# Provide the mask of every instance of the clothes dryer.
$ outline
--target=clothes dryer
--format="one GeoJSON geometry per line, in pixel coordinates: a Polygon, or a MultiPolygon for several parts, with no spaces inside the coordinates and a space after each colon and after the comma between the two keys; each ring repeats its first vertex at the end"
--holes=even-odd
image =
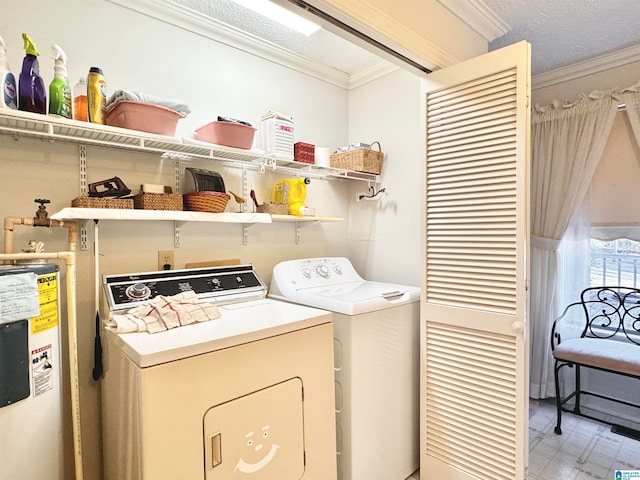
{"type": "Polygon", "coordinates": [[[356,271],[350,261],[343,257],[304,259],[280,262],[274,268],[268,297],[333,311],[335,394],[338,478],[344,480],[403,480],[419,468],[419,307],[420,289],[416,287],[364,280],[356,271]]]}
{"type": "Polygon", "coordinates": [[[105,370],[102,388],[104,471],[106,480],[165,480],[186,479],[227,480],[235,478],[294,480],[336,478],[332,335],[331,313],[266,298],[266,288],[250,265],[235,266],[106,276],[104,280],[111,315],[161,295],[172,295],[191,289],[201,298],[218,306],[220,318],[156,333],[117,333],[113,326],[107,326],[104,333],[105,370]]]}

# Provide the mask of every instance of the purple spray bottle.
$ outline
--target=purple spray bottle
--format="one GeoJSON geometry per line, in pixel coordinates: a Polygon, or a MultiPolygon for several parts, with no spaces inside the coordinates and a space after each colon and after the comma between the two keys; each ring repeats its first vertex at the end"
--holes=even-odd
{"type": "Polygon", "coordinates": [[[19,76],[19,83],[18,88],[19,92],[18,105],[19,110],[37,113],[46,114],[46,91],[44,82],[39,74],[38,51],[34,42],[27,34],[23,33],[24,46],[26,53],[23,61],[22,70],[19,76]]]}

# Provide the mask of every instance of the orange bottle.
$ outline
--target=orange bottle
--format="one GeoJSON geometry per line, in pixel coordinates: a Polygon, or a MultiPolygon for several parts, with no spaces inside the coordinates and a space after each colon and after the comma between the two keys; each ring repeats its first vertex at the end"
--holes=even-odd
{"type": "Polygon", "coordinates": [[[88,121],[87,85],[86,79],[81,77],[78,82],[74,87],[73,96],[74,94],[73,111],[73,119],[81,121],[88,121]]]}

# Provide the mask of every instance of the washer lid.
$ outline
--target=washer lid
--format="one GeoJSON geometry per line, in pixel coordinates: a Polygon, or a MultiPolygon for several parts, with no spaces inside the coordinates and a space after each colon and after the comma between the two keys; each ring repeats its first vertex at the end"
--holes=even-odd
{"type": "Polygon", "coordinates": [[[420,296],[419,287],[380,282],[366,281],[357,273],[349,260],[344,257],[323,257],[280,262],[274,267],[269,292],[270,297],[324,309],[343,314],[352,315],[391,308],[406,303],[418,301],[420,296]]]}
{"type": "Polygon", "coordinates": [[[354,315],[391,308],[400,305],[418,301],[420,297],[420,289],[416,287],[380,282],[358,281],[339,284],[328,285],[321,287],[303,288],[295,290],[289,290],[286,295],[273,291],[268,295],[270,297],[310,306],[348,315],[354,315]]]}

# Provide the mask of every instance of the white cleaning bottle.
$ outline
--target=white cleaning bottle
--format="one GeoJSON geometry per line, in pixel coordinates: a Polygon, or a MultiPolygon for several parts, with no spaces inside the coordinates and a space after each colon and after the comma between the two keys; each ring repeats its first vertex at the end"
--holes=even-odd
{"type": "Polygon", "coordinates": [[[14,75],[10,72],[8,62],[6,58],[6,47],[3,39],[0,35],[0,84],[1,88],[0,95],[0,107],[16,109],[18,108],[17,103],[17,83],[14,75]]]}

